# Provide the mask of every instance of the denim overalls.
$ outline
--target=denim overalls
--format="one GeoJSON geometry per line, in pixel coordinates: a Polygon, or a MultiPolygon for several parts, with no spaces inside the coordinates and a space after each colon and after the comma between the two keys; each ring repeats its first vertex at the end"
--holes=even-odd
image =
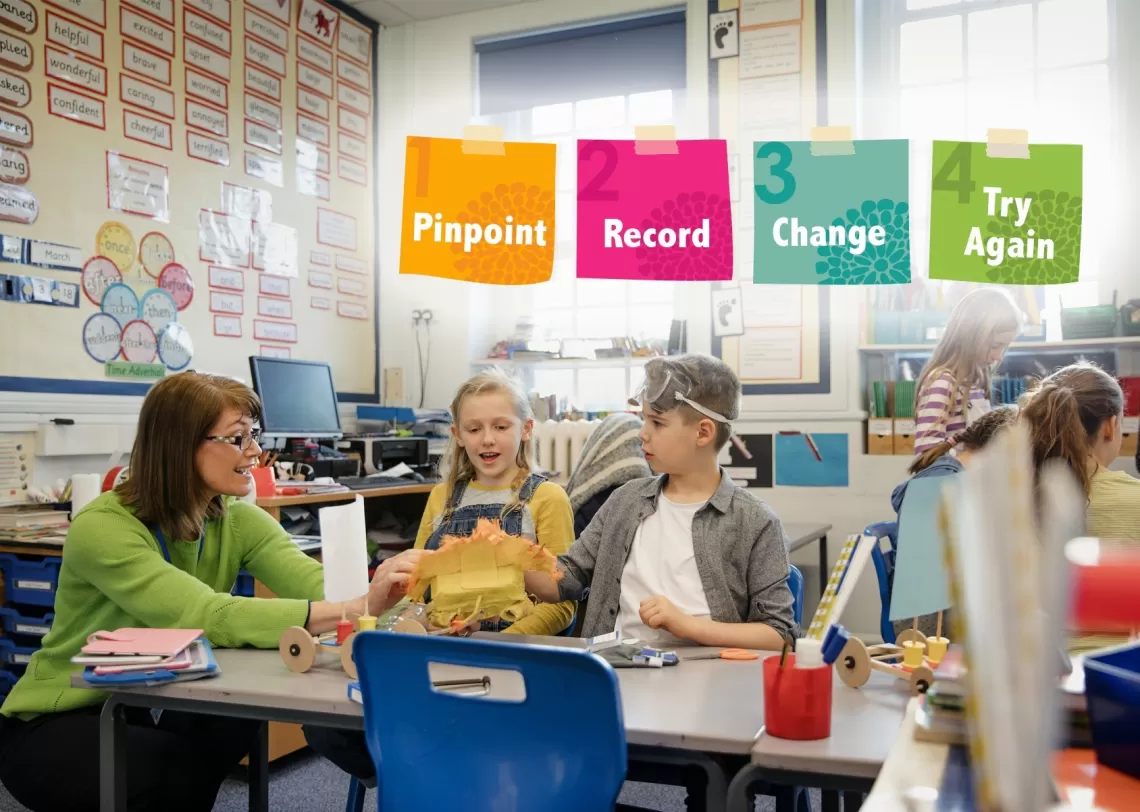
{"type": "MultiPolygon", "coordinates": [[[[459,507],[468,485],[467,479],[457,482],[449,498],[447,508],[451,513],[434,531],[425,544],[426,551],[438,549],[444,536],[467,537],[473,533],[480,518],[500,522],[502,531],[510,535],[522,535],[524,512],[538,486],[546,480],[544,476],[531,473],[519,490],[519,504],[500,519],[503,508],[502,503],[470,505],[459,507]]],[[[480,629],[484,631],[501,631],[511,625],[507,620],[481,621],[480,629]]],[[[430,602],[430,590],[425,599],[430,602]]]]}

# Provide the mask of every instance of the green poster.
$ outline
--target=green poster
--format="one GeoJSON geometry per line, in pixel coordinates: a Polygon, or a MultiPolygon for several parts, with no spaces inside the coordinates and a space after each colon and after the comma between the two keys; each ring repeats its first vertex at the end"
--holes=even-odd
{"type": "Polygon", "coordinates": [[[853,285],[899,284],[911,282],[909,195],[909,153],[907,140],[853,141],[854,153],[812,154],[812,142],[754,142],[754,283],[853,285]]]}
{"type": "Polygon", "coordinates": [[[929,267],[931,279],[1018,285],[1064,284],[1078,281],[1082,222],[1082,147],[1078,145],[1029,145],[1030,158],[987,158],[985,143],[934,141],[933,148],[929,267]]]}
{"type": "Polygon", "coordinates": [[[164,377],[165,373],[165,368],[163,364],[148,364],[123,361],[111,361],[104,363],[106,377],[115,378],[154,379],[164,377]]]}

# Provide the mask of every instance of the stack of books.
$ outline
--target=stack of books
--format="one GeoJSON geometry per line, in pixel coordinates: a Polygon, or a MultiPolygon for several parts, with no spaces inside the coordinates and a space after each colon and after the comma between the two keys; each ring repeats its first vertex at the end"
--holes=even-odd
{"type": "MultiPolygon", "coordinates": [[[[968,734],[965,705],[968,694],[968,684],[961,648],[952,645],[934,674],[934,682],[926,693],[917,699],[915,740],[943,744],[968,744],[968,734]]],[[[1089,746],[1091,741],[1084,690],[1083,666],[1079,657],[1075,657],[1071,663],[1064,663],[1067,667],[1059,682],[1060,705],[1064,710],[1067,724],[1064,730],[1068,744],[1072,746],[1089,746]]],[[[1053,663],[1040,665],[1045,669],[1053,663]]]]}
{"type": "Polygon", "coordinates": [[[69,521],[67,512],[62,510],[45,509],[37,506],[22,506],[0,510],[0,543],[51,544],[62,545],[68,531],[69,521]]]}
{"type": "Polygon", "coordinates": [[[84,680],[95,686],[126,685],[157,685],[215,676],[220,673],[211,648],[201,629],[164,629],[123,628],[113,631],[99,631],[90,635],[80,654],[72,658],[73,663],[85,665],[84,680]]]}

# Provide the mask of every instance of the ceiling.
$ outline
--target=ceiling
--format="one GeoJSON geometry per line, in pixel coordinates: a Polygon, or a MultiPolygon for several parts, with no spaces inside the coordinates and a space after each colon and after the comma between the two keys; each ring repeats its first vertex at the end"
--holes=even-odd
{"type": "Polygon", "coordinates": [[[418,21],[441,18],[470,12],[521,4],[530,0],[348,0],[349,4],[368,17],[384,26],[397,26],[418,21]]]}

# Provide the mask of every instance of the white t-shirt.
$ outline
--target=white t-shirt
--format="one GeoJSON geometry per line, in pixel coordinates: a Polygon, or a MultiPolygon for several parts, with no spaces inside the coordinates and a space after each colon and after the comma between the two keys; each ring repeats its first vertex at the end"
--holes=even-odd
{"type": "Polygon", "coordinates": [[[678,640],[663,629],[651,629],[640,620],[640,605],[643,600],[657,596],[665,596],[682,612],[689,615],[708,617],[710,612],[695,559],[691,524],[696,513],[705,503],[679,504],[672,502],[662,494],[658,499],[656,512],[646,517],[638,527],[622,575],[618,624],[623,637],[635,637],[646,642],[674,644],[678,640]]]}

